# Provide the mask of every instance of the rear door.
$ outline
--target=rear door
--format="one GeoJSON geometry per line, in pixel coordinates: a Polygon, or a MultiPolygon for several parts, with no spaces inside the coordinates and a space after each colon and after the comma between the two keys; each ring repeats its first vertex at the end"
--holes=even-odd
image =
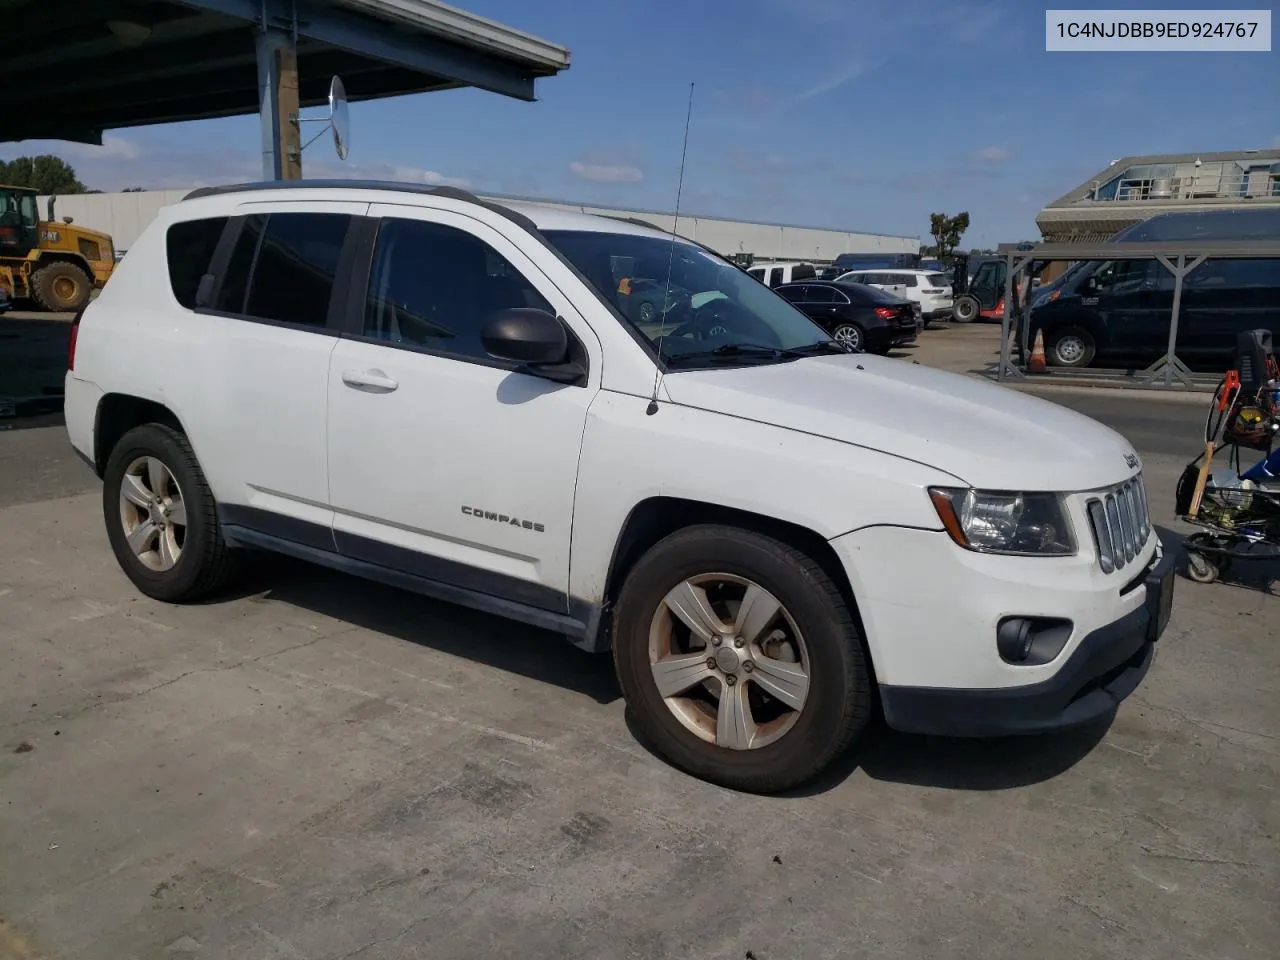
{"type": "Polygon", "coordinates": [[[203,291],[196,307],[202,322],[218,328],[219,336],[208,338],[204,357],[194,358],[187,377],[202,382],[201,416],[209,420],[192,434],[199,439],[198,454],[229,521],[321,548],[330,548],[325,412],[327,403],[329,358],[337,342],[344,292],[337,273],[351,226],[369,205],[349,202],[243,203],[220,243],[210,272],[217,287],[203,291]]]}

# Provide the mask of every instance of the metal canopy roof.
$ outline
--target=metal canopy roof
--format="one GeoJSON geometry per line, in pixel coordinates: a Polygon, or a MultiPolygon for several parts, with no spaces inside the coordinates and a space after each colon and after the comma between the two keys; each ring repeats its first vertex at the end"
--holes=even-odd
{"type": "Polygon", "coordinates": [[[570,65],[567,49],[434,0],[0,0],[0,19],[9,42],[0,65],[0,140],[57,139],[99,143],[105,129],[254,113],[260,109],[255,38],[267,28],[296,36],[300,100],[304,107],[325,104],[331,75],[342,75],[350,101],[471,86],[524,100],[534,100],[534,80],[559,73],[570,65]]]}
{"type": "Polygon", "coordinates": [[[1026,245],[1002,243],[997,246],[997,253],[1003,257],[1011,257],[1016,260],[1085,261],[1129,260],[1202,256],[1212,259],[1230,258],[1263,259],[1280,259],[1280,240],[1260,239],[1202,239],[1192,240],[1150,242],[1072,243],[1049,243],[1026,245]]]}

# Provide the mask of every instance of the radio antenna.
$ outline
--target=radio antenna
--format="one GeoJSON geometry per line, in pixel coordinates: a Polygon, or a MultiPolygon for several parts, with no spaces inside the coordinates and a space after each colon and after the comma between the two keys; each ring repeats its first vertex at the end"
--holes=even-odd
{"type": "Polygon", "coordinates": [[[649,403],[646,409],[646,415],[654,415],[658,409],[657,399],[662,377],[662,340],[665,332],[667,308],[669,303],[674,254],[677,240],[677,233],[690,125],[694,88],[694,83],[690,82],[687,111],[677,189],[677,193],[669,251],[667,273],[663,299],[660,306],[661,326],[656,346],[658,356],[653,387],[649,403]]]}

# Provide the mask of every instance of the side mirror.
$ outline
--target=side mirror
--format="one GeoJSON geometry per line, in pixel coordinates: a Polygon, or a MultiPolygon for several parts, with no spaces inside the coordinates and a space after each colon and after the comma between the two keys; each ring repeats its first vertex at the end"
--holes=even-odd
{"type": "Polygon", "coordinates": [[[585,372],[580,364],[572,362],[568,359],[569,346],[567,333],[561,320],[549,312],[535,308],[510,308],[495,313],[486,320],[481,331],[481,341],[486,352],[494,358],[518,363],[527,368],[524,372],[558,382],[575,383],[581,380],[585,372]]]}

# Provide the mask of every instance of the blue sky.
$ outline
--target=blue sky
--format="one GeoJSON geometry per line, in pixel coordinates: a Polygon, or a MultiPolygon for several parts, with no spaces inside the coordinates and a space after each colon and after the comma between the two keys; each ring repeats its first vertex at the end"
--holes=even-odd
{"type": "MultiPolygon", "coordinates": [[[[467,185],[470,189],[657,209],[673,207],[689,83],[696,85],[683,205],[685,212],[926,236],[930,211],[971,212],[966,246],[1035,237],[1034,213],[1117,157],[1133,154],[1280,147],[1280,53],[1049,54],[1044,51],[1044,5],[1021,1],[957,3],[934,0],[550,0],[458,0],[459,5],[571,48],[571,69],[539,83],[539,102],[528,104],[469,89],[353,105],[354,150],[344,166],[320,142],[306,152],[308,175],[388,176],[467,185]]],[[[171,187],[259,178],[257,119],[247,117],[113,132],[102,147],[48,143],[4,144],[0,156],[53,151],[67,158],[93,188],[171,187]]],[[[1168,8],[1134,0],[1118,6],[1168,8]]]]}

